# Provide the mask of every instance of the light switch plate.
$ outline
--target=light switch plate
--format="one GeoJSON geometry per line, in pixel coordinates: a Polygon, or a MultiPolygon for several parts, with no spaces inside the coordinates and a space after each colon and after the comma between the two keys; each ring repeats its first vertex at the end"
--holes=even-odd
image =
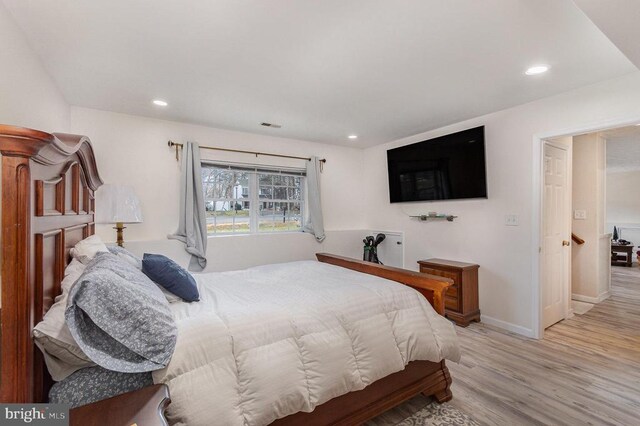
{"type": "Polygon", "coordinates": [[[586,210],[574,210],[574,219],[577,220],[586,220],[587,215],[586,210]]]}
{"type": "Polygon", "coordinates": [[[518,226],[519,224],[519,220],[518,215],[512,214],[507,214],[509,215],[505,215],[505,225],[508,226],[518,226]]]}

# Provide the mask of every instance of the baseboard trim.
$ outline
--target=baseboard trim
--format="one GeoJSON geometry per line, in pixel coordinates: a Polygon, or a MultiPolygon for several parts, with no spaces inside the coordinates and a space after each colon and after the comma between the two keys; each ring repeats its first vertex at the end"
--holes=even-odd
{"type": "Polygon", "coordinates": [[[481,322],[508,331],[527,337],[532,338],[536,338],[533,330],[511,323],[481,314],[481,322]]]}
{"type": "Polygon", "coordinates": [[[611,295],[610,291],[606,291],[598,296],[599,297],[593,297],[576,294],[572,294],[572,300],[594,304],[600,303],[610,297],[611,295]]]}

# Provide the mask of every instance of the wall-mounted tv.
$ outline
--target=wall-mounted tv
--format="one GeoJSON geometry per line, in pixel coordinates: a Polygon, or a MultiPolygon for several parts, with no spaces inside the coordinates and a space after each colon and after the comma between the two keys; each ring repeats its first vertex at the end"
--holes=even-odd
{"type": "Polygon", "coordinates": [[[390,203],[416,201],[428,201],[483,198],[487,197],[484,130],[483,126],[393,149],[387,151],[390,203]]]}

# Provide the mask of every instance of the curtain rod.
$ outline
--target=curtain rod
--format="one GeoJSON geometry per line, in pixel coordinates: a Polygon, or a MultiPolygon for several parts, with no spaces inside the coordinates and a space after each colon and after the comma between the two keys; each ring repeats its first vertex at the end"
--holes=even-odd
{"type": "MultiPolygon", "coordinates": [[[[216,150],[220,151],[231,152],[256,155],[256,157],[260,155],[265,156],[278,157],[283,158],[298,159],[302,160],[311,161],[311,158],[278,154],[267,153],[254,151],[240,150],[224,148],[203,146],[200,146],[200,149],[216,150]]],[[[169,139],[168,144],[169,147],[175,147],[176,153],[176,160],[180,160],[178,155],[179,151],[183,146],[183,144],[174,142],[169,139]]],[[[320,159],[321,165],[326,163],[327,159],[320,159]]]]}

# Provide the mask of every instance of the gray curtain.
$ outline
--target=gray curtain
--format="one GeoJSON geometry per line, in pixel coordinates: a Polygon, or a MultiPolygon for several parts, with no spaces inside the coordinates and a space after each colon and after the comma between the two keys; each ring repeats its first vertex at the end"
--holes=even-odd
{"type": "Polygon", "coordinates": [[[307,210],[306,219],[303,231],[313,234],[318,242],[322,242],[325,238],[321,203],[320,184],[320,163],[318,157],[313,156],[307,163],[306,172],[307,192],[306,190],[307,202],[307,210]]]}
{"type": "Polygon", "coordinates": [[[206,224],[206,217],[202,181],[199,145],[194,142],[187,142],[183,147],[182,153],[180,210],[178,229],[175,234],[168,236],[172,239],[177,239],[186,244],[185,250],[192,255],[189,270],[203,270],[206,266],[207,231],[206,224]]]}

